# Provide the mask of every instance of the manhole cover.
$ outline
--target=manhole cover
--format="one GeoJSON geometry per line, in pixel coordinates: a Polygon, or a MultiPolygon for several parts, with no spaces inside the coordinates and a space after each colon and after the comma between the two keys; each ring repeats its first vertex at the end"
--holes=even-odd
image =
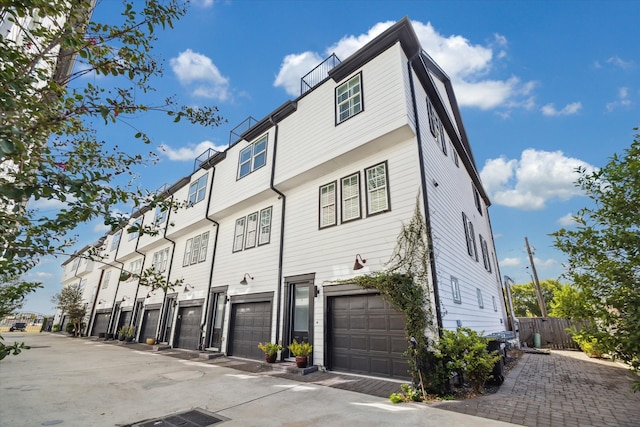
{"type": "Polygon", "coordinates": [[[176,414],[169,415],[151,420],[148,420],[133,424],[132,427],[207,427],[228,420],[228,418],[212,414],[200,408],[195,409],[176,414]]]}

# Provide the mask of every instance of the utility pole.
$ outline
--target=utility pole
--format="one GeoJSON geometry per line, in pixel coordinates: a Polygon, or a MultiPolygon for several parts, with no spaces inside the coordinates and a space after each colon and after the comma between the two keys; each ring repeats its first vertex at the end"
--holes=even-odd
{"type": "Polygon", "coordinates": [[[527,237],[525,237],[526,246],[533,274],[533,279],[537,297],[539,306],[541,311],[542,317],[548,317],[547,313],[544,299],[539,282],[536,269],[534,264],[533,255],[531,251],[527,237]]]}

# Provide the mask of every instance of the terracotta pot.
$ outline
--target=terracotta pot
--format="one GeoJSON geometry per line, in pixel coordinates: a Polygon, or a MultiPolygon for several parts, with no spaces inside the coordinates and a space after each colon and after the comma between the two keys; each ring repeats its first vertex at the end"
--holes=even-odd
{"type": "Polygon", "coordinates": [[[295,358],[297,367],[300,368],[306,368],[308,364],[308,356],[296,356],[295,358]]]}
{"type": "Polygon", "coordinates": [[[277,358],[277,353],[272,355],[266,354],[265,353],[265,358],[267,363],[275,363],[275,362],[277,358]]]}
{"type": "Polygon", "coordinates": [[[146,338],[146,344],[149,345],[154,345],[155,343],[155,338],[146,338]]]}

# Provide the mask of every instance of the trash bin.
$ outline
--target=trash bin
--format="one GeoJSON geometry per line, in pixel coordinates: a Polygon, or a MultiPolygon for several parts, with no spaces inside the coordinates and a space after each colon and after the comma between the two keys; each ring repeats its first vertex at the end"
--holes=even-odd
{"type": "Polygon", "coordinates": [[[506,339],[501,337],[497,334],[492,334],[484,337],[488,339],[487,346],[487,351],[489,352],[498,351],[498,353],[501,357],[494,365],[492,372],[492,377],[488,382],[499,385],[504,382],[504,369],[506,361],[507,349],[506,339]]]}

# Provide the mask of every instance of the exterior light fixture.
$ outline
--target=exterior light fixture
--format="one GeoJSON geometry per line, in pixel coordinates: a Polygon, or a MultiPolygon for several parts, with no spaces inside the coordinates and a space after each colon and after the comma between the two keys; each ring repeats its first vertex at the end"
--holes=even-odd
{"type": "Polygon", "coordinates": [[[366,263],[366,260],[362,258],[360,254],[357,254],[356,257],[354,265],[353,270],[358,270],[363,268],[365,263],[366,263]]]}
{"type": "Polygon", "coordinates": [[[125,302],[125,301],[130,299],[131,298],[125,295],[122,299],[121,302],[125,302]]]}
{"type": "Polygon", "coordinates": [[[107,301],[103,299],[100,299],[98,302],[99,305],[104,303],[107,301]]]}
{"type": "Polygon", "coordinates": [[[186,292],[185,293],[190,291],[194,289],[194,286],[190,284],[186,284],[184,288],[184,291],[182,292],[186,292]]]}
{"type": "Polygon", "coordinates": [[[240,282],[241,285],[248,285],[247,277],[249,277],[250,280],[252,280],[255,278],[250,275],[251,274],[245,273],[242,280],[240,282]]]}

